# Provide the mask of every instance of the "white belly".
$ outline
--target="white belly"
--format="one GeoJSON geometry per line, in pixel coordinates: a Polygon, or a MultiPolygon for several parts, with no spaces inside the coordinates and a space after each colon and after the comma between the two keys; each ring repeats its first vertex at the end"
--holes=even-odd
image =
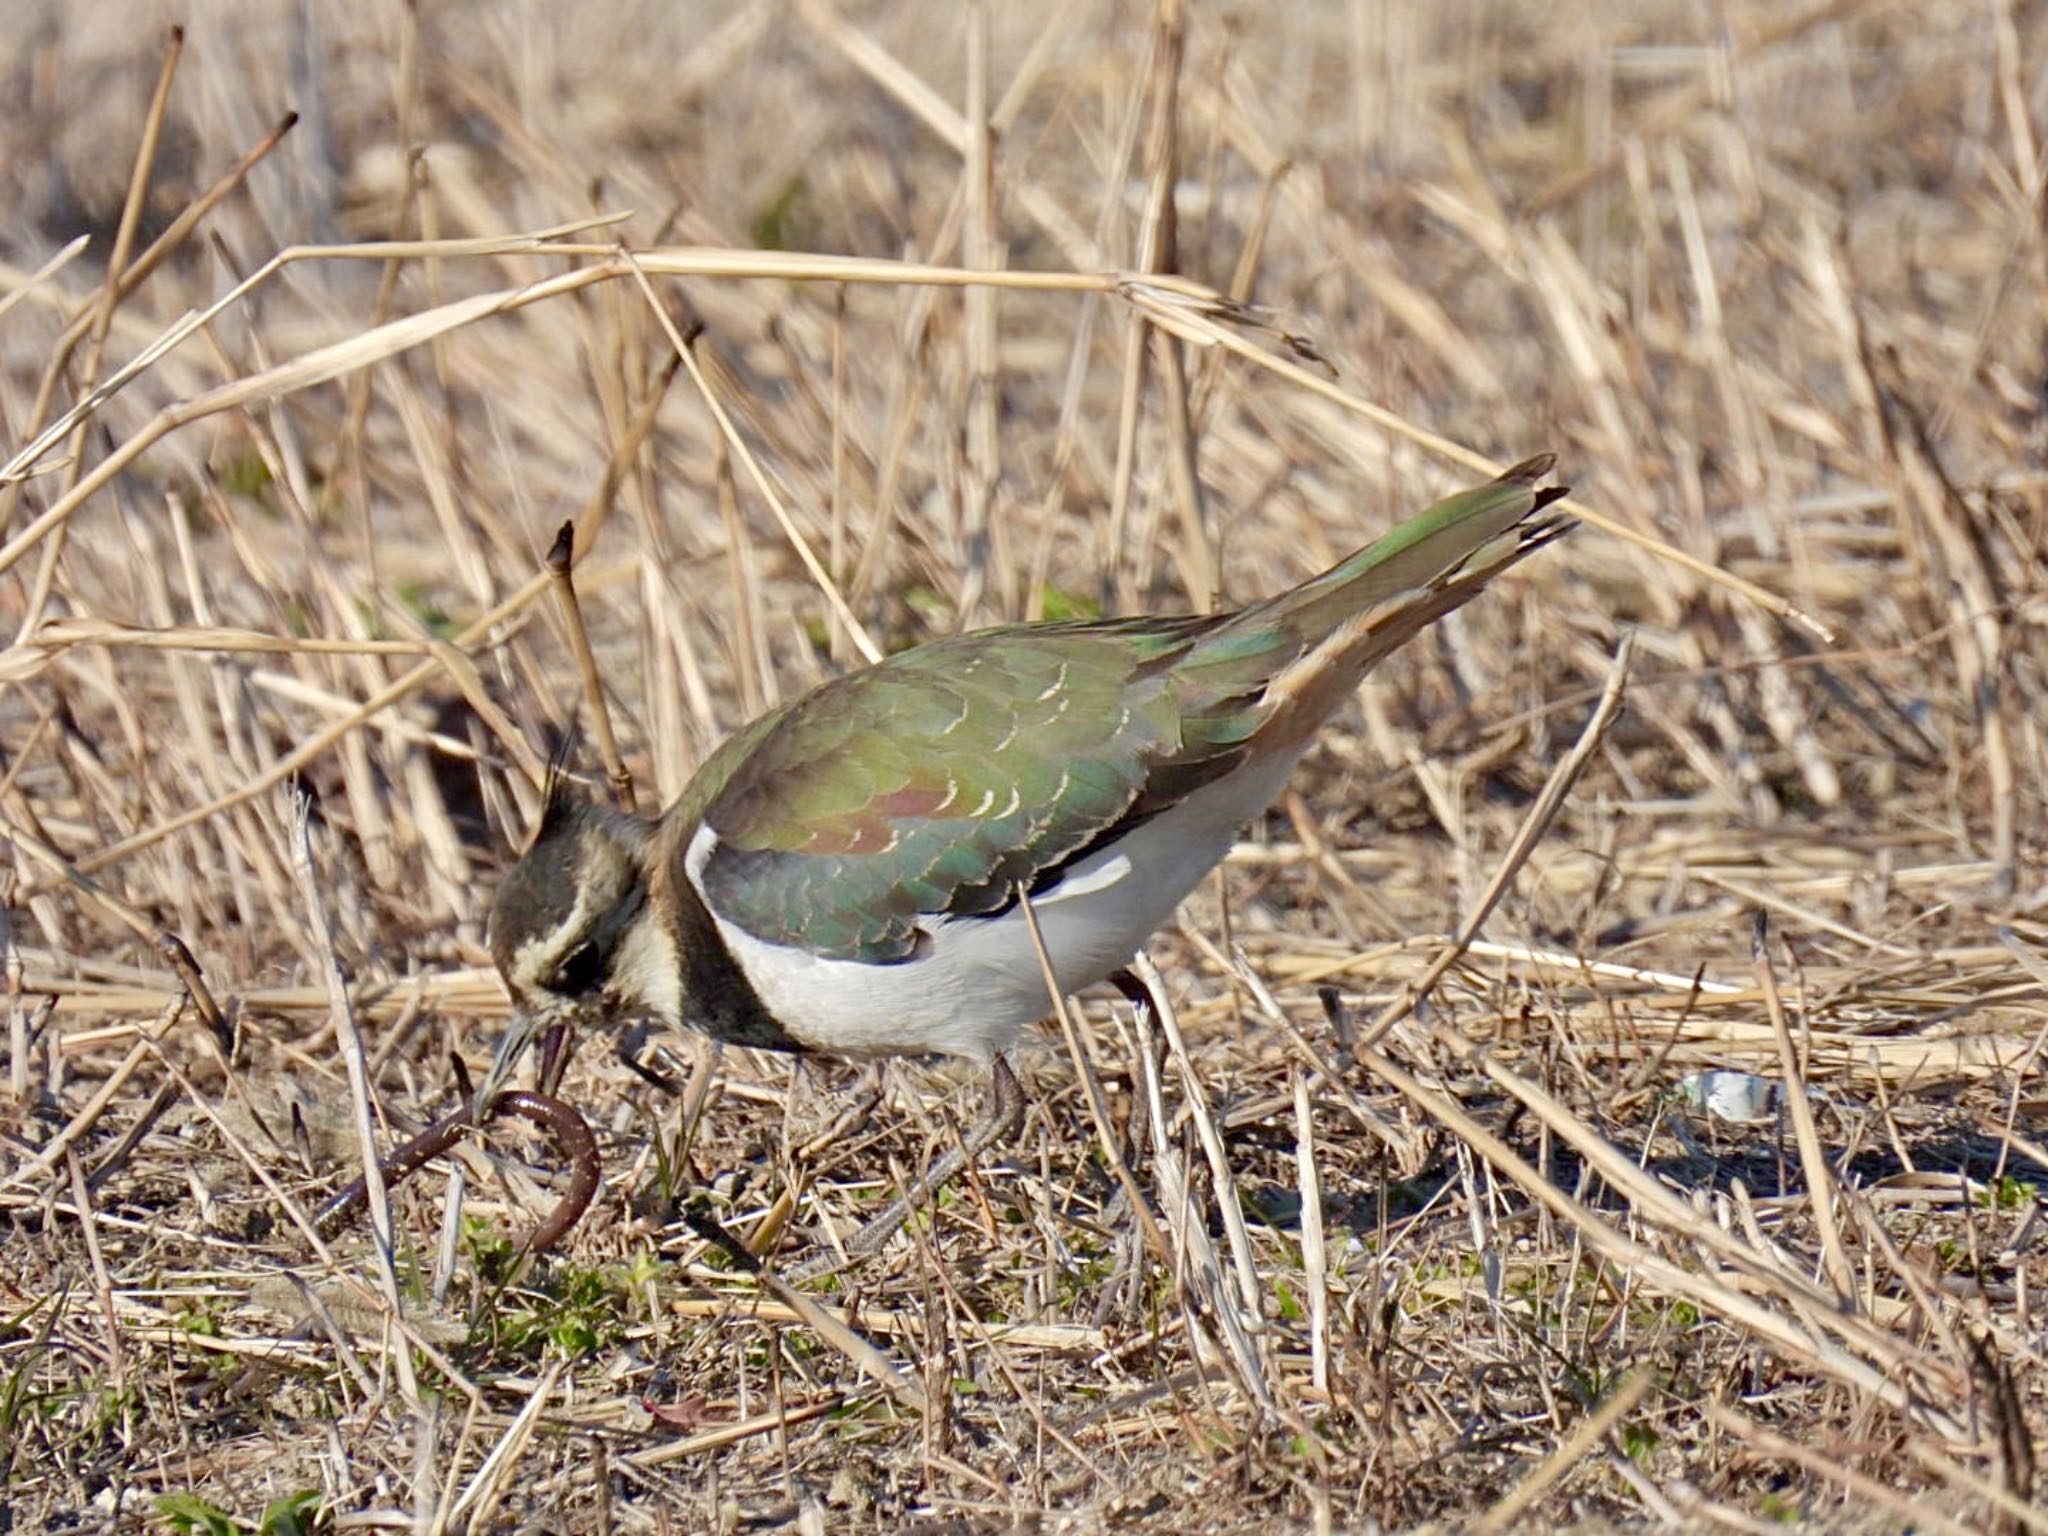
{"type": "MultiPolygon", "coordinates": [[[[985,1062],[1012,1044],[1023,1027],[1055,1011],[1023,911],[1019,906],[997,917],[936,922],[930,947],[912,961],[881,965],[821,958],[801,950],[767,943],[722,919],[714,919],[731,952],[761,999],[792,1037],[816,1050],[858,1056],[943,1053],[985,1062]]],[[[1291,757],[1208,787],[1072,868],[1058,887],[1031,902],[1062,995],[1092,985],[1124,966],[1226,852],[1238,828],[1272,801],[1292,765],[1291,757]]],[[[698,831],[684,865],[693,882],[715,843],[707,827],[698,831]]]]}

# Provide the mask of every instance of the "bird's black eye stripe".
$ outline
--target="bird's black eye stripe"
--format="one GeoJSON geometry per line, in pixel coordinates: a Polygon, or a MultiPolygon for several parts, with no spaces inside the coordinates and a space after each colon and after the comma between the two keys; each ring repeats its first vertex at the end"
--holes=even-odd
{"type": "Polygon", "coordinates": [[[602,956],[595,942],[587,940],[573,949],[557,969],[553,990],[567,996],[580,996],[594,990],[600,982],[602,973],[602,956]]]}

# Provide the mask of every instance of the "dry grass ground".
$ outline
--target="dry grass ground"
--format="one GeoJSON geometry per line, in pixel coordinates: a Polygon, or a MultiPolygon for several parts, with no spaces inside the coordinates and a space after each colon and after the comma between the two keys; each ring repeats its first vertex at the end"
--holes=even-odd
{"type": "Polygon", "coordinates": [[[749,0],[738,5],[14,0],[0,105],[0,836],[5,838],[5,1068],[0,1107],[0,1529],[536,1531],[1546,1529],[2048,1530],[2033,1463],[2048,1417],[2043,1040],[2048,1031],[2047,7],[2031,0],[1270,5],[749,0]],[[522,1272],[511,1244],[545,1202],[551,1156],[511,1131],[402,1187],[393,1249],[311,1239],[303,1214],[379,1144],[450,1104],[504,1017],[480,940],[492,889],[535,801],[530,777],[581,694],[541,558],[562,519],[580,523],[579,582],[629,769],[650,803],[751,713],[859,657],[976,622],[1241,600],[1299,578],[1452,484],[1547,447],[1595,521],[1388,665],[1157,950],[1172,1020],[1091,996],[1022,1063],[1034,1100],[1024,1136],[880,1257],[790,1303],[697,1235],[703,1213],[786,1266],[948,1144],[977,1089],[939,1066],[861,1070],[674,1043],[681,1098],[656,1093],[587,1041],[568,1080],[606,1142],[607,1188],[561,1252],[522,1272]],[[1706,1067],[1793,1080],[1784,1115],[1730,1125],[1677,1091],[1706,1067]],[[1535,815],[1632,633],[1626,690],[1554,817],[1535,815]],[[1132,1167],[1142,1218],[1113,1171],[1131,1110],[1160,1127],[1132,1167]]]}

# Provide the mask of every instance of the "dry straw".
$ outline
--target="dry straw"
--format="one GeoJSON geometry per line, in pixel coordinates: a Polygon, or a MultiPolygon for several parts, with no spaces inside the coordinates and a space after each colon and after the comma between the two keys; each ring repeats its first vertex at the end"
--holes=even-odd
{"type": "Polygon", "coordinates": [[[930,1523],[1243,1530],[1668,1526],[2038,1530],[2048,904],[2048,482],[2038,382],[2047,301],[2039,6],[1920,8],[1831,0],[1764,17],[1653,2],[1621,34],[1599,7],[1089,5],[623,7],[323,10],[223,2],[170,39],[67,5],[30,37],[0,124],[0,626],[5,1107],[0,1139],[0,1478],[21,1528],[148,1518],[158,1496],[196,1497],[255,1528],[270,1501],[312,1490],[336,1528],[895,1529],[930,1523]],[[607,1189],[553,1265],[514,1277],[499,1244],[548,1202],[546,1154],[509,1132],[396,1189],[368,1232],[325,1243],[305,1218],[339,1179],[453,1102],[505,1009],[481,941],[494,876],[531,816],[553,736],[581,717],[620,802],[661,802],[746,717],[867,656],[983,621],[1223,607],[1294,582],[1444,489],[1545,447],[1557,452],[1582,528],[1388,663],[1143,965],[1132,999],[1059,1000],[1019,1139],[829,1287],[777,1278],[957,1143],[968,1099],[922,1066],[879,1074],[674,1042],[680,1106],[587,1047],[567,1081],[604,1136],[607,1189]],[[1700,1072],[1750,1073],[1784,1115],[1733,1125],[1703,1109],[1700,1072]]]}

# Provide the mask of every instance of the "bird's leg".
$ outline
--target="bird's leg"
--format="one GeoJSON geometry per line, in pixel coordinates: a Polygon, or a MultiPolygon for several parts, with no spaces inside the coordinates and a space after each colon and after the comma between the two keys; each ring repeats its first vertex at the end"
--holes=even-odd
{"type": "Polygon", "coordinates": [[[1004,1057],[997,1053],[992,1062],[988,1090],[982,1110],[959,1143],[945,1150],[903,1193],[844,1241],[845,1260],[830,1251],[789,1270],[786,1277],[795,1284],[836,1271],[844,1262],[865,1257],[880,1249],[937,1190],[994,1144],[1015,1135],[1022,1123],[1026,1106],[1024,1095],[1004,1057]]]}

